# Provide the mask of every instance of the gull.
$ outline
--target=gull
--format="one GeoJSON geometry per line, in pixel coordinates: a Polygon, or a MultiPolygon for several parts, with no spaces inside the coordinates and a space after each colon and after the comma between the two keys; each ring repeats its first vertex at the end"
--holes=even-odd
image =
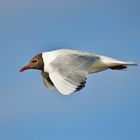
{"type": "Polygon", "coordinates": [[[113,58],[100,55],[83,51],[78,50],[62,49],[58,49],[60,50],[55,50],[47,52],[43,52],[38,54],[31,59],[28,65],[20,69],[20,72],[22,72],[29,69],[35,69],[40,70],[43,78],[43,81],[46,86],[47,87],[51,89],[56,88],[61,94],[66,95],[76,92],[84,88],[86,83],[87,77],[91,74],[107,70],[107,69],[116,70],[121,70],[125,69],[129,66],[134,66],[138,65],[134,62],[127,62],[118,60],[113,58]]]}

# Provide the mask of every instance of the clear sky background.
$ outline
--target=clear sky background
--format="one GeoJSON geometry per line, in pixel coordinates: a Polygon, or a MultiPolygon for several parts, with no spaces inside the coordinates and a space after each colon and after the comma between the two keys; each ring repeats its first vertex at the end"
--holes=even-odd
{"type": "Polygon", "coordinates": [[[134,67],[124,71],[112,71],[110,70],[90,76],[86,84],[86,88],[79,92],[68,96],[61,96],[58,91],[46,89],[42,82],[40,72],[38,71],[28,71],[24,73],[18,73],[19,69],[27,63],[31,57],[40,52],[47,51],[60,48],[64,48],[84,50],[113,57],[124,60],[140,62],[140,0],[52,0],[1,0],[0,3],[0,140],[79,140],[140,140],[140,67],[134,67]]]}

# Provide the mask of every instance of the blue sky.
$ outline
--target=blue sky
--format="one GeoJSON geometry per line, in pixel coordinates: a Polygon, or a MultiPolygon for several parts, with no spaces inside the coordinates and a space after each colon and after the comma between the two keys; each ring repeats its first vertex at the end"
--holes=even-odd
{"type": "Polygon", "coordinates": [[[140,68],[136,67],[130,68],[126,71],[112,71],[110,70],[90,76],[87,82],[86,88],[79,92],[68,96],[62,96],[55,90],[47,90],[43,84],[39,71],[29,71],[21,74],[17,71],[26,64],[31,57],[40,52],[47,51],[60,48],[64,48],[84,50],[105,55],[124,60],[140,62],[140,1],[136,0],[70,0],[39,0],[41,1],[33,0],[6,0],[0,2],[0,63],[1,67],[0,80],[0,140],[44,140],[49,139],[53,140],[57,139],[64,140],[64,139],[71,140],[88,140],[140,140],[140,68]]]}

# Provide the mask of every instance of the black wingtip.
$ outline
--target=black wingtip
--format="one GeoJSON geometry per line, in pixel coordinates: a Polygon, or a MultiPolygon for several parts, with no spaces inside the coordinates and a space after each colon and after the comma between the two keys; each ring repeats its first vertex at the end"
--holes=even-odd
{"type": "Polygon", "coordinates": [[[75,91],[75,92],[79,91],[84,88],[86,83],[86,78],[84,82],[83,80],[77,87],[75,91]]]}

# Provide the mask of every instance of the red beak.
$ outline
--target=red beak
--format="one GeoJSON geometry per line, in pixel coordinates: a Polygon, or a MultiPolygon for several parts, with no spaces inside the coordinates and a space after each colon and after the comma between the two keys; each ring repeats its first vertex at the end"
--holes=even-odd
{"type": "Polygon", "coordinates": [[[22,68],[21,68],[19,72],[22,72],[26,70],[31,69],[31,67],[30,66],[26,66],[22,68]]]}

